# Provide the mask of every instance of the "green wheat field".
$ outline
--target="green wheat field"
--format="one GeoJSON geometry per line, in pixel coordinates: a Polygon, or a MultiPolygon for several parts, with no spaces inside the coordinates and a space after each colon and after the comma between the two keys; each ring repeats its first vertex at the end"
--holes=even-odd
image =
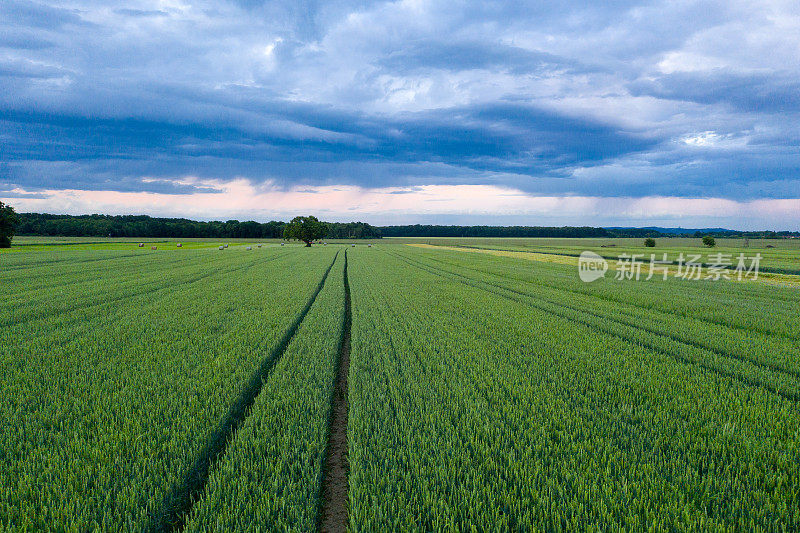
{"type": "Polygon", "coordinates": [[[0,529],[72,531],[315,531],[321,517],[326,452],[337,373],[347,337],[346,439],[348,528],[353,531],[797,531],[800,519],[800,240],[750,241],[720,239],[712,252],[694,239],[660,239],[655,249],[645,249],[639,239],[389,239],[330,243],[311,247],[277,241],[163,241],[16,237],[11,249],[0,253],[0,529]],[[612,259],[623,253],[692,253],[762,254],[760,277],[746,280],[614,279],[613,265],[605,278],[586,284],[578,277],[577,256],[586,249],[612,259]]]}

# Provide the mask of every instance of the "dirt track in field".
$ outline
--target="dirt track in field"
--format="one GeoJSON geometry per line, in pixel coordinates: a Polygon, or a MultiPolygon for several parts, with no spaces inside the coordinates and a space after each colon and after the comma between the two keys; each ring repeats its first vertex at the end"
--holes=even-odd
{"type": "Polygon", "coordinates": [[[344,287],[345,291],[345,321],[342,341],[340,347],[339,361],[330,417],[329,439],[325,457],[321,492],[322,498],[322,506],[319,519],[319,531],[326,533],[338,533],[347,531],[348,513],[347,503],[349,484],[349,466],[347,454],[348,394],[348,379],[350,355],[351,319],[351,303],[347,269],[347,255],[345,251],[344,287]]]}
{"type": "Polygon", "coordinates": [[[216,430],[210,437],[194,463],[185,474],[182,481],[174,487],[166,496],[159,511],[151,517],[151,522],[147,530],[152,533],[183,531],[194,506],[199,499],[206,486],[213,464],[223,456],[237,429],[243,424],[272,369],[288,347],[298,329],[324,287],[327,278],[338,258],[338,251],[303,310],[270,354],[264,360],[245,387],[240,397],[235,400],[229,411],[216,430]]]}

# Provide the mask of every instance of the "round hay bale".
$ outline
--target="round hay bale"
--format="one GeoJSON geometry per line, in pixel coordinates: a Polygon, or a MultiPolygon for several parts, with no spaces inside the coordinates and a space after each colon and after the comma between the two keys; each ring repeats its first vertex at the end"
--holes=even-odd
{"type": "Polygon", "coordinates": [[[182,247],[182,243],[177,243],[177,247],[180,247],[178,248],[182,247]]]}
{"type": "Polygon", "coordinates": [[[139,248],[143,248],[144,247],[144,243],[139,243],[138,246],[139,248]]]}
{"type": "Polygon", "coordinates": [[[151,250],[157,250],[157,246],[153,246],[152,245],[151,250]]]}
{"type": "Polygon", "coordinates": [[[246,250],[250,251],[248,250],[252,250],[252,247],[251,246],[247,246],[246,249],[246,250]]]}
{"type": "Polygon", "coordinates": [[[260,248],[262,247],[262,244],[259,244],[257,245],[259,249],[260,248]]]}
{"type": "Polygon", "coordinates": [[[218,249],[220,250],[224,250],[224,246],[220,245],[218,249]]]}

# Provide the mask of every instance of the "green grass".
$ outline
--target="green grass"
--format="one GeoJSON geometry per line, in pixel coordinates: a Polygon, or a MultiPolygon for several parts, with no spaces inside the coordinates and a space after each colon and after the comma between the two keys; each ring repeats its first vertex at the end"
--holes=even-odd
{"type": "MultiPolygon", "coordinates": [[[[310,531],[317,525],[332,394],[344,321],[345,250],[352,301],[352,341],[348,389],[349,526],[352,531],[565,530],[787,531],[800,529],[800,288],[756,282],[666,280],[580,282],[576,266],[441,248],[404,246],[398,239],[311,247],[264,240],[260,249],[245,241],[185,240],[139,249],[136,241],[17,239],[0,260],[0,530],[143,531],[172,507],[204,459],[211,465],[185,516],[188,531],[310,531]]],[[[600,248],[606,241],[537,239],[419,239],[412,242],[572,255],[586,249],[639,252],[641,243],[618,240],[615,248],[600,248]]],[[[776,250],[752,240],[747,252],[768,251],[774,269],[796,264],[800,250],[790,241],[775,241],[776,250]]],[[[659,241],[655,252],[699,249],[693,241],[659,241]]],[[[719,241],[719,250],[736,250],[737,242],[719,241]]]]}

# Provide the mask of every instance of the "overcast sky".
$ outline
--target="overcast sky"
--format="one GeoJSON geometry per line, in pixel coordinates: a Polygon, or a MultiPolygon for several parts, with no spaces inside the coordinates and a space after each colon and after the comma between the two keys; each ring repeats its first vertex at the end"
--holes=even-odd
{"type": "Polygon", "coordinates": [[[0,198],[21,210],[66,213],[140,213],[209,219],[230,218],[265,220],[312,213],[329,220],[362,220],[375,223],[566,224],[800,229],[800,1],[606,1],[587,8],[586,2],[400,1],[395,2],[287,0],[181,1],[78,1],[40,2],[0,1],[0,198]]]}

